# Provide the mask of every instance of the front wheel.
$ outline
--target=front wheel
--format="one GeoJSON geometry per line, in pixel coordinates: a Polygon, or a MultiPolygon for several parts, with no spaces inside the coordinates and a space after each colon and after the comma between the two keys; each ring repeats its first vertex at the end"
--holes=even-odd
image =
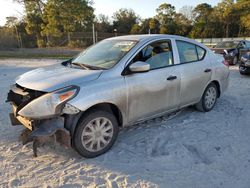
{"type": "Polygon", "coordinates": [[[84,157],[89,158],[95,157],[104,153],[110,149],[114,143],[118,135],[119,128],[118,127],[118,123],[116,117],[111,113],[104,111],[97,110],[93,110],[85,115],[84,117],[80,119],[75,132],[73,139],[73,143],[75,148],[78,153],[84,157]]]}
{"type": "Polygon", "coordinates": [[[234,56],[232,64],[235,65],[238,63],[238,59],[237,56],[234,56]]]}
{"type": "Polygon", "coordinates": [[[212,110],[216,103],[218,95],[218,90],[217,86],[213,83],[210,83],[205,90],[201,99],[196,105],[196,109],[203,112],[207,112],[211,110],[212,110]]]}

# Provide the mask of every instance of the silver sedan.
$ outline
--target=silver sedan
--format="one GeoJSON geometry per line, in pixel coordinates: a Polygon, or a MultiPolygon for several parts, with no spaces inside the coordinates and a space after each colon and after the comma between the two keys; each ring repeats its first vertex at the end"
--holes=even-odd
{"type": "Polygon", "coordinates": [[[95,157],[109,150],[116,140],[120,128],[162,115],[188,106],[193,105],[200,111],[206,112],[212,110],[218,97],[224,92],[228,85],[229,72],[227,63],[222,56],[214,54],[209,48],[193,40],[179,36],[167,35],[133,35],[106,39],[87,49],[76,57],[58,65],[34,70],[19,76],[9,92],[7,101],[11,103],[13,111],[10,115],[12,124],[23,124],[29,131],[24,142],[34,141],[34,152],[36,156],[36,147],[48,137],[55,136],[56,140],[65,145],[74,147],[79,154],[85,157],[95,157]]]}

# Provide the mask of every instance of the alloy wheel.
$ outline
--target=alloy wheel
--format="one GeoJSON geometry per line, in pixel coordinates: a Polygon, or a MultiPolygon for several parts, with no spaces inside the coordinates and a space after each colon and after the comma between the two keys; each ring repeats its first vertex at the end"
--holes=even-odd
{"type": "Polygon", "coordinates": [[[217,95],[217,93],[216,88],[212,87],[210,87],[207,91],[205,95],[205,104],[208,109],[211,109],[214,105],[216,101],[217,95]]]}
{"type": "Polygon", "coordinates": [[[83,146],[87,151],[92,152],[97,152],[105,148],[110,142],[113,136],[114,132],[113,126],[110,120],[104,117],[99,117],[92,120],[84,127],[81,137],[81,141],[83,146]]]}

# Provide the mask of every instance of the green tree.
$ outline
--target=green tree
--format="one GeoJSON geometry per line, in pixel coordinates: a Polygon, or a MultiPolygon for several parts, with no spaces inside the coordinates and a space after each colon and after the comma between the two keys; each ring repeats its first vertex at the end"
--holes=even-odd
{"type": "Polygon", "coordinates": [[[238,0],[236,4],[234,5],[235,15],[236,13],[239,18],[238,20],[240,20],[238,36],[249,36],[250,30],[250,1],[248,0],[238,0]]]}
{"type": "Polygon", "coordinates": [[[16,1],[24,5],[25,10],[25,14],[24,19],[26,23],[27,23],[25,28],[28,34],[32,35],[33,33],[36,37],[38,47],[44,47],[46,43],[45,44],[45,39],[41,34],[42,29],[42,25],[44,24],[43,18],[43,14],[45,2],[45,0],[18,0],[16,1]]]}
{"type": "Polygon", "coordinates": [[[17,40],[16,35],[13,31],[13,28],[8,27],[4,26],[5,27],[0,27],[0,49],[1,49],[5,50],[9,48],[15,48],[19,47],[18,41],[17,40]]]}
{"type": "Polygon", "coordinates": [[[6,20],[5,27],[9,27],[10,28],[16,26],[18,22],[18,18],[13,16],[9,16],[11,17],[6,17],[6,20]]]}
{"type": "Polygon", "coordinates": [[[222,0],[222,2],[218,4],[215,8],[215,10],[219,12],[220,13],[220,17],[219,17],[222,21],[223,24],[225,28],[224,31],[225,29],[225,34],[223,34],[227,37],[229,37],[230,33],[230,27],[232,24],[234,20],[234,16],[236,16],[232,13],[234,13],[234,9],[233,4],[234,6],[234,1],[232,0],[222,0]]]}
{"type": "Polygon", "coordinates": [[[130,34],[139,34],[141,29],[140,25],[138,24],[134,24],[132,27],[131,32],[130,30],[130,34]]]}
{"type": "Polygon", "coordinates": [[[203,3],[198,5],[194,8],[193,12],[195,16],[195,18],[192,30],[190,34],[191,37],[196,38],[205,38],[207,35],[206,31],[208,26],[209,21],[209,17],[213,10],[213,9],[210,4],[205,3],[203,3]]]}
{"type": "Polygon", "coordinates": [[[156,31],[160,29],[158,29],[159,25],[159,21],[157,19],[153,18],[151,18],[150,20],[149,18],[149,23],[148,23],[150,31],[150,32],[155,34],[156,33],[158,32],[156,31]]]}
{"type": "Polygon", "coordinates": [[[49,35],[60,36],[64,33],[73,32],[81,30],[85,30],[90,29],[94,18],[94,13],[93,15],[94,10],[90,5],[88,1],[84,0],[47,0],[44,10],[43,21],[44,19],[45,24],[43,24],[43,35],[49,35]]]}
{"type": "Polygon", "coordinates": [[[132,9],[119,9],[118,11],[114,13],[113,17],[114,21],[113,22],[114,29],[116,29],[118,33],[122,33],[126,34],[130,32],[133,26],[139,22],[139,18],[132,9]]]}
{"type": "Polygon", "coordinates": [[[175,34],[178,35],[184,36],[188,36],[188,35],[190,32],[192,28],[192,24],[191,26],[192,21],[188,19],[181,13],[176,13],[174,18],[175,28],[175,34]]]}
{"type": "Polygon", "coordinates": [[[108,16],[101,14],[99,16],[98,14],[97,20],[95,24],[96,30],[100,32],[104,32],[111,33],[113,32],[113,26],[112,26],[108,16]]]}
{"type": "Polygon", "coordinates": [[[165,4],[161,4],[156,10],[157,13],[156,18],[159,21],[160,25],[160,33],[165,34],[174,34],[175,32],[175,27],[174,18],[176,13],[175,11],[175,7],[170,4],[164,3],[165,4]]]}
{"type": "Polygon", "coordinates": [[[149,33],[149,29],[151,30],[150,33],[153,34],[159,33],[159,23],[157,19],[153,18],[147,18],[149,19],[145,19],[141,20],[140,25],[140,32],[138,33],[143,34],[147,34],[149,33]]]}

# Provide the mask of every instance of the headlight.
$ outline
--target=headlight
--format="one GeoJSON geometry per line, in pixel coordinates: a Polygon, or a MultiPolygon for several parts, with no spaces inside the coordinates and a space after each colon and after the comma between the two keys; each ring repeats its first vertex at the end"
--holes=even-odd
{"type": "Polygon", "coordinates": [[[40,98],[35,99],[29,103],[18,112],[19,115],[29,118],[40,119],[53,116],[61,113],[62,107],[65,103],[66,102],[76,96],[78,92],[78,87],[74,86],[69,86],[41,96],[40,98]]]}

